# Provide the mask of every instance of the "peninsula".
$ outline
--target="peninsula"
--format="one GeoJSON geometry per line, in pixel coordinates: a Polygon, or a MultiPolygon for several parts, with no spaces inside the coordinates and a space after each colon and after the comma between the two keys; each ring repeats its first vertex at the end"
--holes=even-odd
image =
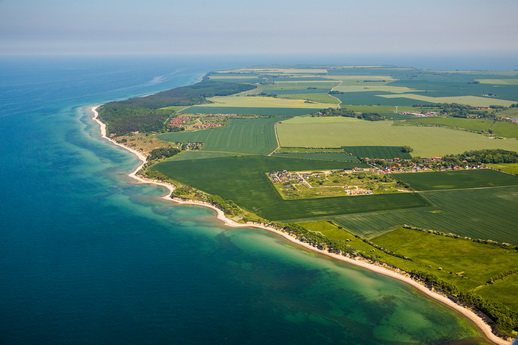
{"type": "Polygon", "coordinates": [[[260,66],[255,68],[210,72],[199,83],[143,97],[108,103],[92,109],[106,139],[133,152],[143,163],[130,175],[141,182],[161,184],[171,192],[165,198],[177,202],[211,207],[228,226],[256,227],[274,232],[307,248],[403,281],[457,310],[475,322],[494,343],[507,345],[518,330],[518,316],[516,312],[518,241],[515,231],[518,184],[518,125],[513,122],[518,112],[518,72],[471,72],[431,71],[389,66],[260,66]]]}

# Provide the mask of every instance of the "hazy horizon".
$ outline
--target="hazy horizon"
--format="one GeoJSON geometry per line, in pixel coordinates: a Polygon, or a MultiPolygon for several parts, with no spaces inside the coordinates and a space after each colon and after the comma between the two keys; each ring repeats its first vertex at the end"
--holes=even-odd
{"type": "Polygon", "coordinates": [[[497,0],[489,3],[481,0],[423,1],[396,0],[389,2],[370,0],[360,2],[331,0],[325,3],[265,0],[261,2],[245,3],[234,0],[223,0],[216,3],[204,0],[187,3],[173,3],[163,0],[152,0],[145,2],[114,0],[100,1],[49,0],[45,2],[33,0],[0,0],[0,54],[260,54],[335,54],[364,55],[388,54],[439,55],[487,54],[515,56],[518,51],[518,25],[514,17],[518,10],[518,2],[511,0],[497,0]]]}

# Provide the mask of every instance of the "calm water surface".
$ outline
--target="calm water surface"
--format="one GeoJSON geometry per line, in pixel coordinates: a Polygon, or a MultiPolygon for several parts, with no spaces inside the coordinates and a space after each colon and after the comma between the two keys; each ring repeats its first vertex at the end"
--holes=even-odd
{"type": "Polygon", "coordinates": [[[221,226],[210,210],[189,206],[174,206],[158,198],[165,192],[159,187],[136,184],[126,176],[139,162],[133,156],[101,139],[98,127],[92,122],[88,107],[111,100],[146,94],[194,82],[208,70],[249,66],[250,61],[231,61],[221,58],[95,57],[2,57],[0,61],[0,270],[0,344],[392,344],[478,344],[480,333],[464,318],[397,281],[310,253],[266,232],[253,229],[229,229],[221,226]]]}

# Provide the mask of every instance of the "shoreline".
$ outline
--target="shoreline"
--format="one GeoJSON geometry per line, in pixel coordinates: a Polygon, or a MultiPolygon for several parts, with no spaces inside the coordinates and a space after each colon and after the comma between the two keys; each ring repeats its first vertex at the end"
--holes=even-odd
{"type": "Polygon", "coordinates": [[[170,193],[160,198],[182,205],[188,205],[201,206],[212,209],[216,212],[216,218],[224,223],[224,225],[233,228],[257,228],[272,232],[294,243],[307,249],[347,263],[396,279],[413,287],[435,300],[458,312],[467,318],[484,333],[487,339],[498,345],[512,345],[512,340],[508,341],[496,336],[493,332],[489,324],[473,311],[454,302],[447,297],[428,288],[417,281],[409,277],[384,267],[363,261],[332,253],[319,249],[297,239],[284,232],[274,228],[254,223],[248,223],[244,224],[238,223],[226,217],[223,211],[212,205],[202,201],[191,200],[187,201],[169,197],[175,188],[171,184],[143,178],[137,175],[138,171],[146,164],[147,158],[143,153],[139,151],[121,144],[106,136],[106,125],[98,119],[97,106],[93,106],[89,109],[93,114],[93,120],[99,124],[102,138],[133,153],[142,163],[133,171],[127,175],[140,183],[159,185],[168,189],[170,193]]]}

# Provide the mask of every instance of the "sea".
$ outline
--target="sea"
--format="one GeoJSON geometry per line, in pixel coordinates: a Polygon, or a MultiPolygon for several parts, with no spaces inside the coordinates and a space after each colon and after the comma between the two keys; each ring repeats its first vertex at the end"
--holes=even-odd
{"type": "Polygon", "coordinates": [[[0,344],[356,344],[485,344],[480,331],[464,317],[399,281],[310,252],[266,231],[252,228],[228,228],[216,219],[213,211],[202,207],[175,205],[160,198],[167,191],[159,186],[139,184],[127,176],[139,163],[135,156],[101,138],[99,127],[92,119],[90,107],[109,101],[144,95],[196,82],[208,71],[264,63],[288,62],[289,58],[270,60],[263,56],[246,57],[208,56],[0,56],[0,344]]]}

